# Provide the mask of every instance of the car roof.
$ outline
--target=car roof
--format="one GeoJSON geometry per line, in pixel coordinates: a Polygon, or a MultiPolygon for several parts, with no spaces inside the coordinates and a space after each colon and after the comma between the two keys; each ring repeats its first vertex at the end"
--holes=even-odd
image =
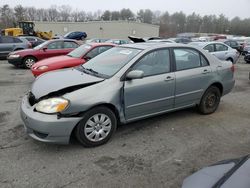
{"type": "Polygon", "coordinates": [[[163,43],[155,42],[157,43],[149,42],[151,43],[144,42],[140,42],[142,43],[135,43],[127,44],[119,45],[122,47],[135,48],[143,50],[150,49],[165,47],[191,47],[195,48],[195,46],[185,45],[187,44],[173,43],[163,43]]]}
{"type": "Polygon", "coordinates": [[[210,42],[191,42],[190,45],[199,46],[203,47],[210,44],[219,44],[217,43],[221,44],[226,45],[225,43],[218,41],[214,41],[210,42]]]}
{"type": "Polygon", "coordinates": [[[47,41],[53,42],[51,41],[67,41],[74,42],[78,43],[77,40],[71,39],[52,39],[47,41]]]}
{"type": "MultiPolygon", "coordinates": [[[[85,43],[85,44],[93,46],[118,46],[116,44],[112,43],[85,43]]],[[[83,45],[84,45],[84,44],[83,43],[83,45]]]]}

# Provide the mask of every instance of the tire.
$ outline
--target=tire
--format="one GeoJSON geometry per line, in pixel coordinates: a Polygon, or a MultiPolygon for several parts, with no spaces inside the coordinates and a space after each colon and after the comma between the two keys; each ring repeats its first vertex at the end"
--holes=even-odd
{"type": "Polygon", "coordinates": [[[231,61],[229,62],[234,63],[232,58],[228,58],[227,61],[231,61]]]}
{"type": "Polygon", "coordinates": [[[29,57],[25,57],[23,60],[23,64],[24,68],[30,69],[34,63],[36,63],[37,60],[33,57],[31,56],[27,56],[29,57]]]}
{"type": "Polygon", "coordinates": [[[200,113],[205,115],[213,113],[216,111],[219,105],[221,96],[221,93],[218,87],[214,86],[210,86],[206,91],[202,97],[200,104],[199,103],[198,109],[200,113]]]}
{"type": "Polygon", "coordinates": [[[88,147],[94,147],[105,144],[112,136],[115,133],[117,125],[117,119],[113,111],[106,107],[102,106],[98,107],[96,107],[86,112],[86,113],[81,121],[80,121],[75,130],[75,135],[77,139],[83,146],[88,147]]]}

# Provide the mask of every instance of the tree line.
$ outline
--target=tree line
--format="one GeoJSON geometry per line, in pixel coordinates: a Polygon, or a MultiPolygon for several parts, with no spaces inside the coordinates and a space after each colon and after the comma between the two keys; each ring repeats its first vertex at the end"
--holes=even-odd
{"type": "Polygon", "coordinates": [[[218,16],[214,15],[208,15],[202,16],[195,13],[188,15],[182,12],[176,12],[172,14],[168,12],[153,11],[149,9],[139,11],[135,13],[130,10],[125,8],[118,11],[110,11],[108,10],[104,11],[98,10],[94,12],[88,12],[81,10],[74,10],[68,5],[58,6],[54,5],[47,9],[31,7],[25,7],[18,5],[13,8],[6,4],[0,7],[0,27],[1,29],[18,26],[18,21],[39,21],[62,22],[70,22],[103,21],[123,20],[140,22],[145,23],[160,25],[160,36],[165,37],[169,37],[174,36],[179,33],[187,32],[204,33],[213,33],[237,35],[243,35],[248,36],[250,33],[250,18],[246,19],[242,19],[238,17],[231,19],[222,14],[218,16]]]}

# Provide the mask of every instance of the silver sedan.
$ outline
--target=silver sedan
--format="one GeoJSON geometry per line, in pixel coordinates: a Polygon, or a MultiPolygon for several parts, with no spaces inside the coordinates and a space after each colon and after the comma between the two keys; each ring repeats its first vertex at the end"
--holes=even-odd
{"type": "Polygon", "coordinates": [[[221,97],[229,93],[232,89],[235,83],[234,76],[234,65],[230,62],[222,62],[212,55],[201,49],[187,45],[177,44],[165,44],[140,43],[125,45],[113,48],[94,58],[79,67],[49,72],[38,77],[33,84],[30,92],[24,96],[21,107],[21,116],[24,122],[27,133],[33,138],[42,142],[59,143],[68,143],[73,133],[82,145],[89,147],[96,146],[106,143],[114,133],[118,124],[130,122],[177,110],[196,106],[201,114],[210,114],[216,111],[219,105],[221,97]]]}
{"type": "Polygon", "coordinates": [[[238,59],[240,54],[239,53],[237,50],[232,48],[224,43],[220,42],[193,42],[188,44],[198,46],[201,48],[207,51],[217,57],[218,59],[226,61],[231,61],[232,63],[236,63],[238,59]]]}

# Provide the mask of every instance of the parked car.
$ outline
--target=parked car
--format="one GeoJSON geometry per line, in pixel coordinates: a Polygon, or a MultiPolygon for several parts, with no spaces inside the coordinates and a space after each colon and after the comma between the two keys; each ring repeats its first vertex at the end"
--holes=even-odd
{"type": "Polygon", "coordinates": [[[249,48],[249,53],[246,54],[244,58],[244,59],[246,63],[250,63],[250,50],[249,48]]]}
{"type": "Polygon", "coordinates": [[[27,49],[32,47],[31,43],[25,39],[21,38],[19,38],[8,36],[0,36],[0,58],[2,59],[6,59],[7,56],[10,52],[20,50],[27,49]]]}
{"type": "Polygon", "coordinates": [[[40,61],[36,63],[32,66],[31,70],[34,76],[39,76],[39,75],[49,71],[60,69],[73,67],[78,66],[85,63],[89,60],[115,46],[115,44],[103,43],[93,43],[89,44],[85,44],[75,49],[66,55],[59,56],[45,59],[40,61]]]}
{"type": "Polygon", "coordinates": [[[161,42],[166,43],[177,43],[175,41],[168,39],[156,39],[152,40],[149,40],[145,42],[152,43],[160,43],[158,42],[163,43],[161,42]]]}
{"type": "Polygon", "coordinates": [[[56,39],[54,40],[50,40],[43,43],[39,45],[32,49],[27,50],[23,50],[12,52],[7,56],[7,59],[9,63],[17,67],[21,67],[30,68],[36,62],[46,58],[62,55],[66,55],[67,54],[74,49],[80,46],[79,45],[76,40],[64,39],[56,39]]]}
{"type": "Polygon", "coordinates": [[[185,179],[183,182],[182,188],[249,188],[250,186],[250,181],[249,177],[250,171],[250,156],[248,155],[243,157],[236,159],[225,160],[204,168],[193,174],[185,179]]]}
{"type": "Polygon", "coordinates": [[[30,42],[32,46],[32,48],[33,48],[43,43],[44,42],[46,41],[38,37],[30,36],[22,36],[17,38],[21,38],[22,39],[23,38],[30,42]]]}
{"type": "Polygon", "coordinates": [[[235,49],[240,53],[242,52],[242,50],[241,46],[236,40],[226,39],[220,39],[217,41],[222,42],[226,44],[232,48],[235,49]]]}
{"type": "Polygon", "coordinates": [[[144,37],[146,38],[132,36],[128,36],[128,37],[133,43],[148,42],[152,40],[160,40],[164,38],[158,37],[144,37]]]}
{"type": "Polygon", "coordinates": [[[250,43],[245,43],[243,48],[242,55],[244,56],[250,52],[250,43]]]}
{"type": "Polygon", "coordinates": [[[86,40],[84,39],[88,37],[87,36],[86,32],[76,31],[72,32],[70,32],[64,35],[64,38],[67,39],[82,40],[86,40]]]}
{"type": "Polygon", "coordinates": [[[33,84],[30,92],[25,95],[22,101],[21,108],[21,117],[24,122],[27,133],[33,138],[37,140],[49,143],[68,143],[72,134],[75,134],[80,143],[86,146],[97,146],[106,143],[114,133],[118,123],[126,123],[146,118],[179,109],[198,106],[199,112],[203,114],[210,114],[216,111],[220,102],[220,98],[230,92],[234,86],[235,82],[234,77],[234,66],[230,61],[222,62],[210,54],[201,49],[183,44],[147,43],[140,43],[136,44],[129,44],[115,47],[97,56],[81,66],[72,69],[66,69],[49,72],[38,77],[33,84]]]}
{"type": "Polygon", "coordinates": [[[133,42],[129,40],[119,39],[110,39],[104,42],[108,43],[112,43],[117,45],[128,44],[133,42]]]}
{"type": "Polygon", "coordinates": [[[193,42],[189,44],[191,45],[198,46],[203,49],[207,51],[215,56],[219,59],[225,61],[231,61],[232,63],[236,63],[238,59],[240,54],[239,53],[237,50],[233,49],[229,46],[221,42],[193,42]]]}
{"type": "Polygon", "coordinates": [[[192,40],[188,38],[169,38],[169,40],[175,41],[177,43],[187,44],[191,42],[192,42],[192,40]]]}
{"type": "Polygon", "coordinates": [[[89,39],[85,42],[88,43],[103,43],[109,40],[109,39],[95,38],[91,39],[89,39]]]}

